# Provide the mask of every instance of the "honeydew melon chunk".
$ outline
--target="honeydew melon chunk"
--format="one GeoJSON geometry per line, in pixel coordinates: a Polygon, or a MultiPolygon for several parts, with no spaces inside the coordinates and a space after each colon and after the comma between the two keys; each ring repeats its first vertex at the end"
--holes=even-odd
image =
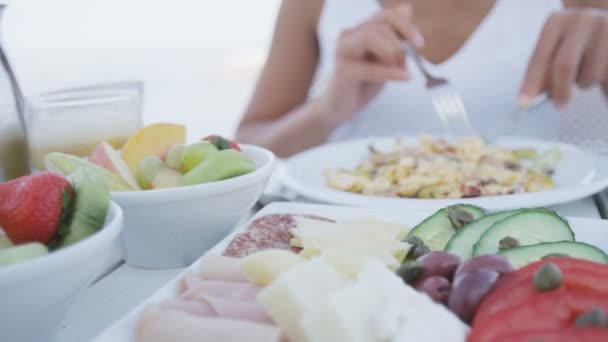
{"type": "Polygon", "coordinates": [[[284,250],[278,250],[272,249],[270,250],[264,250],[248,256],[241,260],[241,269],[247,277],[249,281],[257,285],[264,286],[268,285],[282,274],[307,261],[306,259],[292,252],[284,250]]]}
{"type": "Polygon", "coordinates": [[[281,275],[260,292],[257,298],[266,311],[285,333],[291,342],[301,342],[308,341],[300,325],[301,318],[308,312],[312,310],[321,302],[331,294],[347,285],[347,280],[325,261],[319,258],[315,258],[292,269],[281,275]]]}
{"type": "Polygon", "coordinates": [[[44,160],[46,169],[51,172],[59,174],[63,176],[67,176],[73,173],[79,168],[84,168],[93,173],[102,180],[103,180],[110,190],[111,191],[133,191],[134,188],[120,176],[111,172],[104,168],[100,167],[81,158],[68,154],[57,152],[51,152],[45,156],[44,160]]]}
{"type": "Polygon", "coordinates": [[[0,267],[7,265],[14,264],[32,259],[49,253],[48,248],[44,245],[40,243],[34,242],[10,247],[0,250],[0,267]]]}
{"type": "Polygon", "coordinates": [[[380,302],[381,296],[369,283],[359,282],[350,285],[332,294],[325,300],[321,302],[315,310],[310,311],[304,315],[301,322],[302,328],[309,341],[355,342],[379,341],[375,335],[373,318],[380,302]]]}

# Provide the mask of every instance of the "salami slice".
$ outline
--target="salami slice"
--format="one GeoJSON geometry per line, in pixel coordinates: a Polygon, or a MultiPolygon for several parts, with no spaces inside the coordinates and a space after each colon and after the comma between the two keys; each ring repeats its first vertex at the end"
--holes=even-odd
{"type": "MultiPolygon", "coordinates": [[[[259,218],[253,221],[244,233],[238,234],[229,244],[223,254],[231,257],[242,258],[262,250],[269,249],[291,249],[297,252],[299,249],[290,247],[291,236],[289,231],[297,226],[294,217],[299,215],[289,214],[271,214],[259,218]]],[[[308,218],[326,221],[333,221],[327,218],[311,215],[301,215],[308,218]]]]}

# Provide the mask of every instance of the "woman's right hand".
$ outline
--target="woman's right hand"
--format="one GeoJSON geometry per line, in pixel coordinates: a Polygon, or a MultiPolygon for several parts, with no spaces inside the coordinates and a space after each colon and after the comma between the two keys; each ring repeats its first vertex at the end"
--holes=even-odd
{"type": "Polygon", "coordinates": [[[320,119],[336,126],[346,121],[366,105],[379,93],[386,81],[405,81],[411,78],[405,63],[405,52],[402,46],[404,40],[408,41],[415,49],[423,48],[424,40],[419,30],[412,21],[412,9],[410,5],[406,4],[386,8],[365,22],[341,33],[336,53],[335,69],[327,90],[318,100],[322,107],[320,119]]]}

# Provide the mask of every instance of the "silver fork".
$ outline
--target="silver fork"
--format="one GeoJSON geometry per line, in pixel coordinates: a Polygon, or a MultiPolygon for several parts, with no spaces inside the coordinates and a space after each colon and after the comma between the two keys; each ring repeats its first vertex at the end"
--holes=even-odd
{"type": "Polygon", "coordinates": [[[429,73],[421,57],[416,50],[410,47],[406,42],[402,44],[407,53],[413,57],[415,63],[426,79],[426,87],[431,94],[432,103],[435,110],[441,120],[444,127],[449,134],[468,135],[472,135],[473,132],[468,115],[461,97],[454,87],[450,84],[448,80],[444,78],[435,77],[429,73]]]}
{"type": "MultiPolygon", "coordinates": [[[[406,41],[402,46],[408,55],[412,56],[416,65],[420,69],[426,80],[426,87],[431,94],[431,98],[433,106],[448,134],[467,135],[472,135],[473,132],[468,115],[461,97],[447,79],[436,77],[429,73],[421,57],[416,50],[412,48],[406,41]]],[[[384,0],[377,0],[380,6],[384,6],[384,0]]]]}

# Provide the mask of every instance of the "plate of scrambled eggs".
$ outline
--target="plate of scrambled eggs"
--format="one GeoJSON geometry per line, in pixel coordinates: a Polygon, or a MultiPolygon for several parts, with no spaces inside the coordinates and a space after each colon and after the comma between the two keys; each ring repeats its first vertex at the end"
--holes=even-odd
{"type": "Polygon", "coordinates": [[[387,208],[434,209],[457,203],[469,203],[496,210],[552,205],[579,199],[596,193],[608,186],[608,159],[570,145],[528,138],[503,138],[490,145],[478,137],[450,139],[422,135],[415,137],[397,137],[375,138],[324,145],[301,153],[285,161],[280,171],[281,180],[287,187],[303,196],[313,200],[335,204],[387,208]]]}

